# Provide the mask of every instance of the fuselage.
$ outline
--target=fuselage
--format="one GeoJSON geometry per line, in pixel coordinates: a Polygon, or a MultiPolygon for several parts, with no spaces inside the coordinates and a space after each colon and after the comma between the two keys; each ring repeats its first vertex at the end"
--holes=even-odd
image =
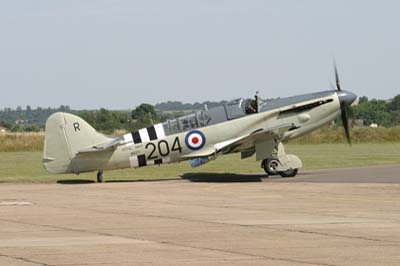
{"type": "MultiPolygon", "coordinates": [[[[341,112],[340,103],[345,97],[336,91],[326,91],[313,93],[267,101],[260,105],[258,113],[250,114],[241,114],[238,108],[225,116],[219,111],[210,119],[211,109],[206,113],[196,113],[183,119],[179,118],[126,134],[121,139],[122,144],[114,150],[107,150],[94,154],[89,153],[79,154],[72,160],[72,171],[77,173],[102,169],[111,169],[137,167],[183,161],[197,156],[201,157],[202,151],[215,149],[216,145],[265,128],[270,128],[284,124],[292,124],[293,128],[285,133],[280,141],[286,141],[306,134],[334,120],[341,112]]],[[[225,107],[225,112],[230,107],[225,107]]],[[[250,150],[253,147],[245,147],[250,150]]]]}

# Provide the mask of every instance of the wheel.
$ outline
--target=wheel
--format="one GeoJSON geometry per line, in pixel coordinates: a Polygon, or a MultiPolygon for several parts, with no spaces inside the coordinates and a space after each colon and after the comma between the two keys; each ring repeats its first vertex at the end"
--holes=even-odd
{"type": "Polygon", "coordinates": [[[101,170],[99,170],[97,174],[97,179],[98,183],[102,183],[103,181],[103,171],[101,170]]]}
{"type": "Polygon", "coordinates": [[[298,172],[298,168],[294,169],[291,169],[284,171],[278,173],[282,176],[280,177],[292,177],[296,176],[298,172]]]}
{"type": "Polygon", "coordinates": [[[265,171],[268,175],[274,175],[278,174],[277,170],[276,170],[279,165],[279,161],[275,159],[265,159],[263,162],[263,167],[265,171]]]}

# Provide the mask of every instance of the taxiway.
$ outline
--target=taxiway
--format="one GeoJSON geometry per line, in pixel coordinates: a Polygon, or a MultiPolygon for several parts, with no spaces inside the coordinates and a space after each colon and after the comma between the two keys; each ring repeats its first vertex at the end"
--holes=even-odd
{"type": "Polygon", "coordinates": [[[274,178],[262,179],[263,175],[225,175],[195,174],[164,181],[148,182],[111,182],[100,184],[62,181],[58,184],[0,184],[0,265],[223,265],[333,265],[400,265],[400,165],[388,165],[357,168],[327,169],[302,171],[297,177],[289,179],[274,178]]]}

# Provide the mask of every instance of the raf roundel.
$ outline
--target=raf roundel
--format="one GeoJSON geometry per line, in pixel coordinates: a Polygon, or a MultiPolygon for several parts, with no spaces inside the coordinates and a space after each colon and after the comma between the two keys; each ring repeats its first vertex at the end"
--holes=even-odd
{"type": "Polygon", "coordinates": [[[202,148],[205,144],[206,143],[206,139],[204,135],[201,131],[197,130],[192,130],[186,134],[185,141],[186,146],[191,150],[198,150],[202,148]]]}

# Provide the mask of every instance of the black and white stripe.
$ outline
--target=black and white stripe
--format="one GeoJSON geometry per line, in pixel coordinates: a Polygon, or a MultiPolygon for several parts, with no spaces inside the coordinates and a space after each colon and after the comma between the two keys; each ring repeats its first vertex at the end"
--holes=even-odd
{"type": "Polygon", "coordinates": [[[151,126],[147,128],[147,132],[150,139],[151,140],[156,140],[157,138],[157,134],[154,126],[151,126]]]}
{"type": "MultiPolygon", "coordinates": [[[[163,139],[166,137],[165,134],[164,129],[161,123],[149,127],[141,129],[137,131],[126,134],[123,136],[126,145],[131,145],[143,143],[146,143],[150,141],[163,139]]],[[[130,167],[140,167],[148,165],[157,165],[165,163],[169,163],[171,161],[169,156],[168,156],[153,160],[147,160],[145,153],[140,155],[136,155],[129,158],[130,167]]]]}
{"type": "Polygon", "coordinates": [[[135,144],[142,143],[141,137],[138,131],[134,132],[131,133],[133,141],[135,144]]]}
{"type": "Polygon", "coordinates": [[[147,164],[146,156],[143,154],[142,155],[138,155],[137,158],[138,163],[138,167],[146,166],[147,164]]]}
{"type": "Polygon", "coordinates": [[[140,154],[142,155],[133,156],[129,158],[130,166],[131,168],[135,168],[150,165],[158,165],[171,162],[171,160],[169,156],[164,157],[153,160],[147,160],[146,156],[144,154],[140,154]]]}
{"type": "Polygon", "coordinates": [[[136,144],[145,143],[149,141],[160,139],[164,139],[165,138],[165,134],[164,129],[161,123],[148,127],[149,128],[144,128],[137,131],[126,134],[123,136],[126,144],[136,144]]]}

